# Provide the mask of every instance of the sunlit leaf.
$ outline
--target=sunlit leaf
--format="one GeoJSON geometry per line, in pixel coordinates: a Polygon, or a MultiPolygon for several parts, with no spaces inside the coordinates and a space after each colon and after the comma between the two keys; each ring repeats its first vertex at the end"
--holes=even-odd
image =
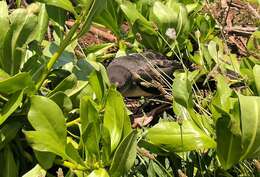
{"type": "Polygon", "coordinates": [[[62,112],[58,106],[51,100],[47,98],[40,96],[32,96],[31,99],[31,106],[28,115],[28,119],[31,124],[36,131],[25,131],[26,137],[29,142],[35,150],[42,151],[47,151],[52,152],[63,157],[65,156],[66,134],[65,119],[62,112]]]}
{"type": "Polygon", "coordinates": [[[0,81],[0,93],[9,94],[13,93],[26,88],[33,88],[34,84],[31,77],[28,73],[20,73],[16,75],[7,79],[1,80],[0,81]]]}
{"type": "Polygon", "coordinates": [[[260,97],[252,96],[247,96],[239,95],[239,100],[241,112],[241,118],[242,138],[242,146],[243,148],[242,155],[241,159],[259,157],[260,153],[260,144],[259,146],[260,138],[260,97]]]}
{"type": "Polygon", "coordinates": [[[104,126],[109,132],[111,140],[111,151],[113,152],[116,148],[120,141],[122,137],[123,128],[124,124],[124,116],[127,115],[123,112],[125,112],[124,102],[122,97],[119,92],[116,91],[115,88],[110,88],[108,92],[105,108],[104,119],[104,126]]]}
{"type": "Polygon", "coordinates": [[[197,127],[192,122],[188,120],[184,120],[181,126],[176,122],[168,122],[166,121],[160,122],[153,127],[149,129],[148,130],[147,135],[147,139],[153,144],[161,147],[169,151],[174,152],[182,152],[196,150],[201,150],[211,148],[215,148],[216,144],[214,140],[197,127]]]}
{"type": "Polygon", "coordinates": [[[20,68],[25,59],[25,55],[26,47],[30,41],[31,42],[34,38],[34,34],[33,31],[34,31],[37,25],[37,16],[33,13],[28,10],[22,9],[16,9],[10,16],[11,25],[9,30],[5,37],[3,47],[3,58],[1,59],[3,68],[6,72],[12,75],[17,74],[21,68],[20,68]]]}

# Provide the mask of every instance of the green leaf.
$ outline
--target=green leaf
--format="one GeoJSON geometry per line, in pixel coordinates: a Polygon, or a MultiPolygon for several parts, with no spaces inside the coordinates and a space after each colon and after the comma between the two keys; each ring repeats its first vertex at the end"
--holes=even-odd
{"type": "Polygon", "coordinates": [[[219,57],[218,58],[217,43],[214,41],[210,41],[208,45],[208,51],[210,55],[214,60],[216,63],[219,63],[218,59],[219,57]]]}
{"type": "Polygon", "coordinates": [[[173,152],[182,152],[196,150],[206,149],[211,148],[215,148],[216,144],[214,140],[210,137],[208,136],[201,130],[190,121],[188,120],[184,120],[181,126],[176,122],[161,122],[157,124],[153,127],[149,129],[148,130],[147,135],[147,139],[153,144],[161,147],[165,149],[166,150],[173,152]]]}
{"type": "Polygon", "coordinates": [[[134,3],[127,1],[125,1],[121,3],[120,6],[121,9],[125,14],[132,24],[138,19],[142,21],[142,22],[146,22],[146,23],[148,22],[142,14],[138,12],[134,3]]]}
{"type": "Polygon", "coordinates": [[[21,177],[42,177],[46,175],[46,172],[38,163],[35,167],[28,172],[21,177]]]}
{"type": "Polygon", "coordinates": [[[77,150],[78,149],[75,149],[71,143],[68,143],[66,146],[66,153],[69,158],[69,160],[74,162],[75,164],[79,164],[83,166],[85,166],[85,165],[77,150]]]}
{"type": "Polygon", "coordinates": [[[22,72],[27,72],[31,75],[32,79],[36,84],[39,79],[40,79],[46,68],[47,63],[47,59],[43,56],[41,56],[41,57],[36,54],[27,60],[26,63],[24,63],[22,70],[22,72]]]}
{"type": "Polygon", "coordinates": [[[122,14],[119,10],[117,2],[108,0],[110,1],[107,1],[107,5],[106,9],[104,9],[100,15],[96,16],[95,17],[94,21],[98,22],[98,23],[103,25],[110,29],[117,37],[120,37],[120,29],[119,25],[121,24],[119,20],[122,14]]]}
{"type": "Polygon", "coordinates": [[[26,136],[28,141],[32,144],[32,146],[35,150],[42,151],[49,151],[54,153],[63,157],[65,156],[66,134],[66,130],[65,119],[62,112],[58,106],[51,100],[45,97],[41,96],[32,96],[31,99],[31,106],[28,115],[28,119],[31,124],[36,131],[25,131],[26,136]]]}
{"type": "Polygon", "coordinates": [[[223,113],[224,112],[226,112],[228,114],[231,108],[231,104],[230,99],[232,92],[232,91],[229,87],[229,86],[226,82],[224,77],[219,75],[218,77],[217,75],[217,91],[213,99],[211,104],[213,105],[212,109],[211,110],[213,114],[213,117],[215,120],[222,116],[221,115],[219,112],[221,109],[223,113]]]}
{"type": "Polygon", "coordinates": [[[47,31],[49,19],[48,21],[48,15],[47,13],[45,4],[41,4],[40,7],[40,11],[38,17],[38,22],[37,26],[36,26],[34,31],[35,35],[35,40],[40,42],[44,39],[46,31],[47,31]]]}
{"type": "Polygon", "coordinates": [[[16,75],[7,79],[1,80],[0,81],[0,93],[9,94],[13,93],[26,88],[33,88],[34,84],[32,80],[30,75],[27,73],[20,73],[16,75]]]}
{"type": "Polygon", "coordinates": [[[80,112],[81,126],[81,130],[83,134],[86,130],[89,124],[95,122],[93,123],[98,123],[99,121],[99,114],[98,112],[96,103],[88,96],[85,96],[81,98],[80,103],[80,112]]]}
{"type": "Polygon", "coordinates": [[[109,176],[106,170],[102,168],[100,168],[98,169],[93,171],[87,176],[90,177],[109,177],[109,176]]]}
{"type": "Polygon", "coordinates": [[[9,29],[9,24],[8,11],[8,7],[6,1],[0,1],[0,24],[4,27],[0,28],[0,66],[3,67],[3,62],[2,64],[3,56],[3,46],[5,37],[9,29]]]}
{"type": "Polygon", "coordinates": [[[11,120],[13,121],[8,121],[8,123],[6,123],[2,125],[1,124],[0,133],[0,151],[10,142],[15,138],[18,131],[22,128],[23,124],[20,122],[16,120],[11,120]]]}
{"type": "MultiPolygon", "coordinates": [[[[69,67],[72,67],[69,65],[73,65],[75,57],[73,52],[74,52],[70,47],[72,46],[68,46],[62,53],[59,58],[58,58],[56,63],[54,64],[53,69],[57,69],[64,68],[66,69],[67,65],[69,67]]],[[[55,42],[49,42],[46,46],[44,50],[43,51],[44,56],[51,58],[59,49],[59,45],[55,42]]],[[[68,68],[67,69],[68,71],[68,68]]]]}
{"type": "Polygon", "coordinates": [[[134,130],[122,141],[116,150],[113,158],[112,163],[109,170],[111,177],[118,177],[122,176],[129,171],[134,164],[136,158],[137,150],[137,132],[138,131],[134,130]]]}
{"type": "Polygon", "coordinates": [[[62,92],[66,93],[64,94],[68,93],[69,96],[70,91],[73,90],[74,87],[76,86],[77,80],[76,76],[74,74],[70,74],[70,75],[60,82],[48,95],[49,96],[51,96],[56,93],[61,91],[62,92]]]}
{"type": "Polygon", "coordinates": [[[9,30],[7,34],[6,35],[3,46],[3,51],[2,65],[4,70],[8,73],[12,75],[17,74],[21,68],[20,68],[25,59],[25,53],[27,44],[32,41],[34,37],[34,33],[33,32],[37,25],[37,16],[28,10],[22,9],[16,9],[10,16],[11,25],[9,30]]]}
{"type": "Polygon", "coordinates": [[[101,136],[100,133],[100,126],[96,123],[92,123],[94,122],[90,123],[89,123],[87,128],[83,134],[82,133],[82,138],[86,151],[86,159],[88,159],[88,160],[92,158],[97,159],[99,159],[100,155],[100,151],[99,146],[101,136]]]}
{"type": "Polygon", "coordinates": [[[260,96],[260,65],[255,65],[253,69],[253,73],[256,87],[258,96],[260,96]]]}
{"type": "Polygon", "coordinates": [[[63,9],[69,11],[75,15],[77,14],[72,4],[69,0],[36,0],[43,3],[46,3],[48,5],[55,6],[63,9]]]}
{"type": "Polygon", "coordinates": [[[83,7],[84,11],[88,11],[88,13],[87,18],[83,21],[82,26],[82,28],[78,36],[79,37],[85,34],[89,29],[92,22],[92,19],[97,15],[106,7],[107,1],[108,0],[91,0],[87,1],[83,0],[86,2],[83,7]]]}
{"type": "Polygon", "coordinates": [[[173,83],[172,91],[174,99],[174,101],[188,109],[193,107],[192,98],[192,91],[191,82],[189,81],[187,73],[181,73],[176,75],[174,80],[173,83]]]}
{"type": "Polygon", "coordinates": [[[20,105],[22,101],[23,95],[23,89],[22,91],[18,91],[13,94],[8,101],[4,106],[1,111],[0,114],[0,125],[17,109],[20,105]]]}
{"type": "Polygon", "coordinates": [[[243,149],[242,153],[241,160],[248,158],[255,158],[259,157],[260,153],[260,148],[259,144],[260,140],[260,97],[252,96],[247,96],[239,95],[239,100],[241,112],[241,118],[242,138],[242,145],[243,149]]]}
{"type": "Polygon", "coordinates": [[[57,35],[59,36],[60,40],[62,40],[64,35],[64,27],[66,19],[66,11],[60,8],[52,6],[48,6],[48,4],[46,7],[48,16],[51,20],[51,21],[53,24],[53,28],[57,35]]]}
{"type": "Polygon", "coordinates": [[[85,96],[81,99],[80,106],[80,114],[81,124],[82,140],[86,149],[87,154],[87,158],[92,158],[90,157],[96,156],[95,160],[96,159],[98,158],[100,154],[99,145],[101,137],[101,130],[100,125],[101,123],[99,119],[99,113],[97,109],[97,105],[95,103],[90,97],[86,96],[85,96]]]}
{"type": "Polygon", "coordinates": [[[160,28],[160,30],[162,30],[165,32],[167,28],[171,27],[176,29],[178,23],[178,19],[179,7],[178,3],[175,3],[175,5],[168,5],[168,6],[159,1],[156,1],[153,6],[150,16],[150,19],[154,21],[160,28]]]}
{"type": "Polygon", "coordinates": [[[111,152],[113,152],[116,148],[120,141],[122,137],[123,128],[124,124],[125,108],[123,99],[120,93],[115,90],[117,89],[113,88],[110,88],[108,92],[107,98],[105,106],[104,121],[104,126],[109,132],[111,140],[111,152]]]}
{"type": "Polygon", "coordinates": [[[73,107],[71,99],[64,93],[60,91],[55,93],[50,97],[48,97],[52,100],[62,109],[64,113],[67,113],[72,110],[73,107]]]}
{"type": "Polygon", "coordinates": [[[0,162],[1,170],[0,177],[16,177],[18,176],[18,172],[17,165],[16,165],[12,150],[11,149],[8,145],[6,148],[1,151],[0,152],[0,162]]]}
{"type": "Polygon", "coordinates": [[[38,151],[49,152],[51,152],[64,158],[65,159],[67,159],[67,156],[65,152],[65,144],[63,144],[63,140],[57,137],[47,130],[46,131],[42,130],[43,131],[24,131],[24,133],[28,142],[32,147],[34,149],[38,151]]]}
{"type": "MultiPolygon", "coordinates": [[[[257,52],[259,50],[260,40],[260,31],[258,30],[259,31],[255,31],[251,36],[247,43],[247,49],[253,52],[257,52]]],[[[259,54],[258,55],[259,57],[259,54]]]]}
{"type": "Polygon", "coordinates": [[[98,71],[95,70],[90,74],[89,78],[89,82],[91,86],[95,93],[98,100],[101,101],[104,95],[105,91],[105,87],[101,73],[98,71]]]}
{"type": "Polygon", "coordinates": [[[34,150],[34,153],[37,160],[41,167],[42,167],[46,170],[50,169],[53,165],[56,155],[52,153],[48,152],[43,152],[34,150]]]}
{"type": "Polygon", "coordinates": [[[224,117],[218,119],[216,125],[217,145],[217,152],[219,160],[222,166],[226,170],[230,168],[239,161],[242,149],[241,144],[241,136],[233,134],[230,127],[231,123],[232,123],[230,117],[226,117],[222,116],[224,117]]]}

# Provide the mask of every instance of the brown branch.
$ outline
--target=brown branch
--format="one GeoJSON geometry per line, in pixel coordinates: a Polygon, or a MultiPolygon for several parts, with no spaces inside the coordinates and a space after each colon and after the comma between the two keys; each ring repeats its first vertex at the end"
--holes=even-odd
{"type": "MultiPolygon", "coordinates": [[[[99,28],[92,26],[91,26],[89,31],[94,34],[107,40],[111,42],[116,42],[117,40],[116,36],[113,35],[113,33],[112,35],[110,31],[104,28],[104,29],[99,28]]],[[[70,21],[66,21],[66,25],[70,27],[72,27],[74,23],[74,21],[68,20],[70,21]]]]}

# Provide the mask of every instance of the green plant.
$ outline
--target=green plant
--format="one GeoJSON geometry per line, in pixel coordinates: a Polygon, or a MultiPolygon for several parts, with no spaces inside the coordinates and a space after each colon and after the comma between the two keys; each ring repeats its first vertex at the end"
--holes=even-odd
{"type": "Polygon", "coordinates": [[[248,57],[239,57],[227,49],[226,41],[221,38],[217,22],[208,14],[202,12],[204,1],[142,0],[129,1],[119,0],[79,0],[75,1],[63,0],[39,0],[26,6],[20,1],[15,1],[16,9],[8,9],[8,4],[4,1],[0,1],[0,166],[0,177],[33,176],[55,176],[56,172],[62,176],[102,176],[106,177],[135,176],[256,176],[258,172],[252,160],[259,159],[260,125],[259,116],[260,103],[259,99],[260,93],[260,63],[258,59],[259,31],[253,33],[247,43],[248,57]],[[157,123],[138,129],[132,129],[129,116],[122,96],[109,81],[105,68],[99,61],[125,54],[129,51],[140,51],[151,49],[178,60],[182,63],[184,69],[175,71],[172,87],[167,89],[172,100],[172,113],[165,112],[157,123]],[[84,48],[78,44],[78,40],[89,31],[91,24],[108,28],[116,36],[117,41],[84,48]],[[127,22],[129,29],[126,33],[120,27],[127,22]],[[109,49],[116,46],[120,49],[115,53],[109,53],[109,49]],[[65,25],[68,19],[75,21],[70,28],[65,25]],[[80,50],[81,56],[77,55],[75,51],[80,50]]]}
{"type": "Polygon", "coordinates": [[[119,176],[131,168],[135,159],[137,132],[132,130],[121,95],[110,85],[103,66],[99,63],[85,59],[77,60],[74,54],[73,47],[76,40],[88,31],[94,15],[101,11],[104,1],[80,1],[77,7],[73,6],[70,1],[57,1],[47,0],[42,3],[34,3],[25,8],[15,9],[9,16],[6,2],[0,1],[1,12],[0,17],[1,24],[6,25],[1,34],[1,79],[0,83],[1,101],[0,133],[2,138],[0,142],[1,166],[1,176],[23,176],[44,175],[55,164],[63,166],[70,170],[68,174],[80,176],[88,175],[95,176],[119,176]],[[64,30],[65,18],[59,18],[68,11],[76,18],[74,25],[68,30],[64,30]],[[43,40],[50,20],[53,24],[55,42],[50,42],[43,40]],[[64,67],[71,65],[70,69],[64,67]],[[118,105],[116,109],[113,105],[118,105]]]}

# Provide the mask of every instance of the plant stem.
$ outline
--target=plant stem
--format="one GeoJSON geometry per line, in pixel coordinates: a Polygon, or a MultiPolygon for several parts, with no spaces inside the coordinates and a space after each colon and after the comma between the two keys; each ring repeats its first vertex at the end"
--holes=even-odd
{"type": "Polygon", "coordinates": [[[80,122],[80,118],[78,118],[76,119],[71,121],[67,123],[66,124],[67,127],[70,127],[79,123],[80,122]]]}
{"type": "Polygon", "coordinates": [[[72,42],[72,38],[76,32],[80,24],[82,18],[78,18],[75,22],[74,24],[65,38],[61,43],[60,47],[59,47],[58,51],[56,51],[50,59],[44,72],[41,78],[36,85],[36,89],[39,90],[42,85],[44,81],[47,77],[51,70],[53,66],[59,58],[68,45],[72,42]]]}

